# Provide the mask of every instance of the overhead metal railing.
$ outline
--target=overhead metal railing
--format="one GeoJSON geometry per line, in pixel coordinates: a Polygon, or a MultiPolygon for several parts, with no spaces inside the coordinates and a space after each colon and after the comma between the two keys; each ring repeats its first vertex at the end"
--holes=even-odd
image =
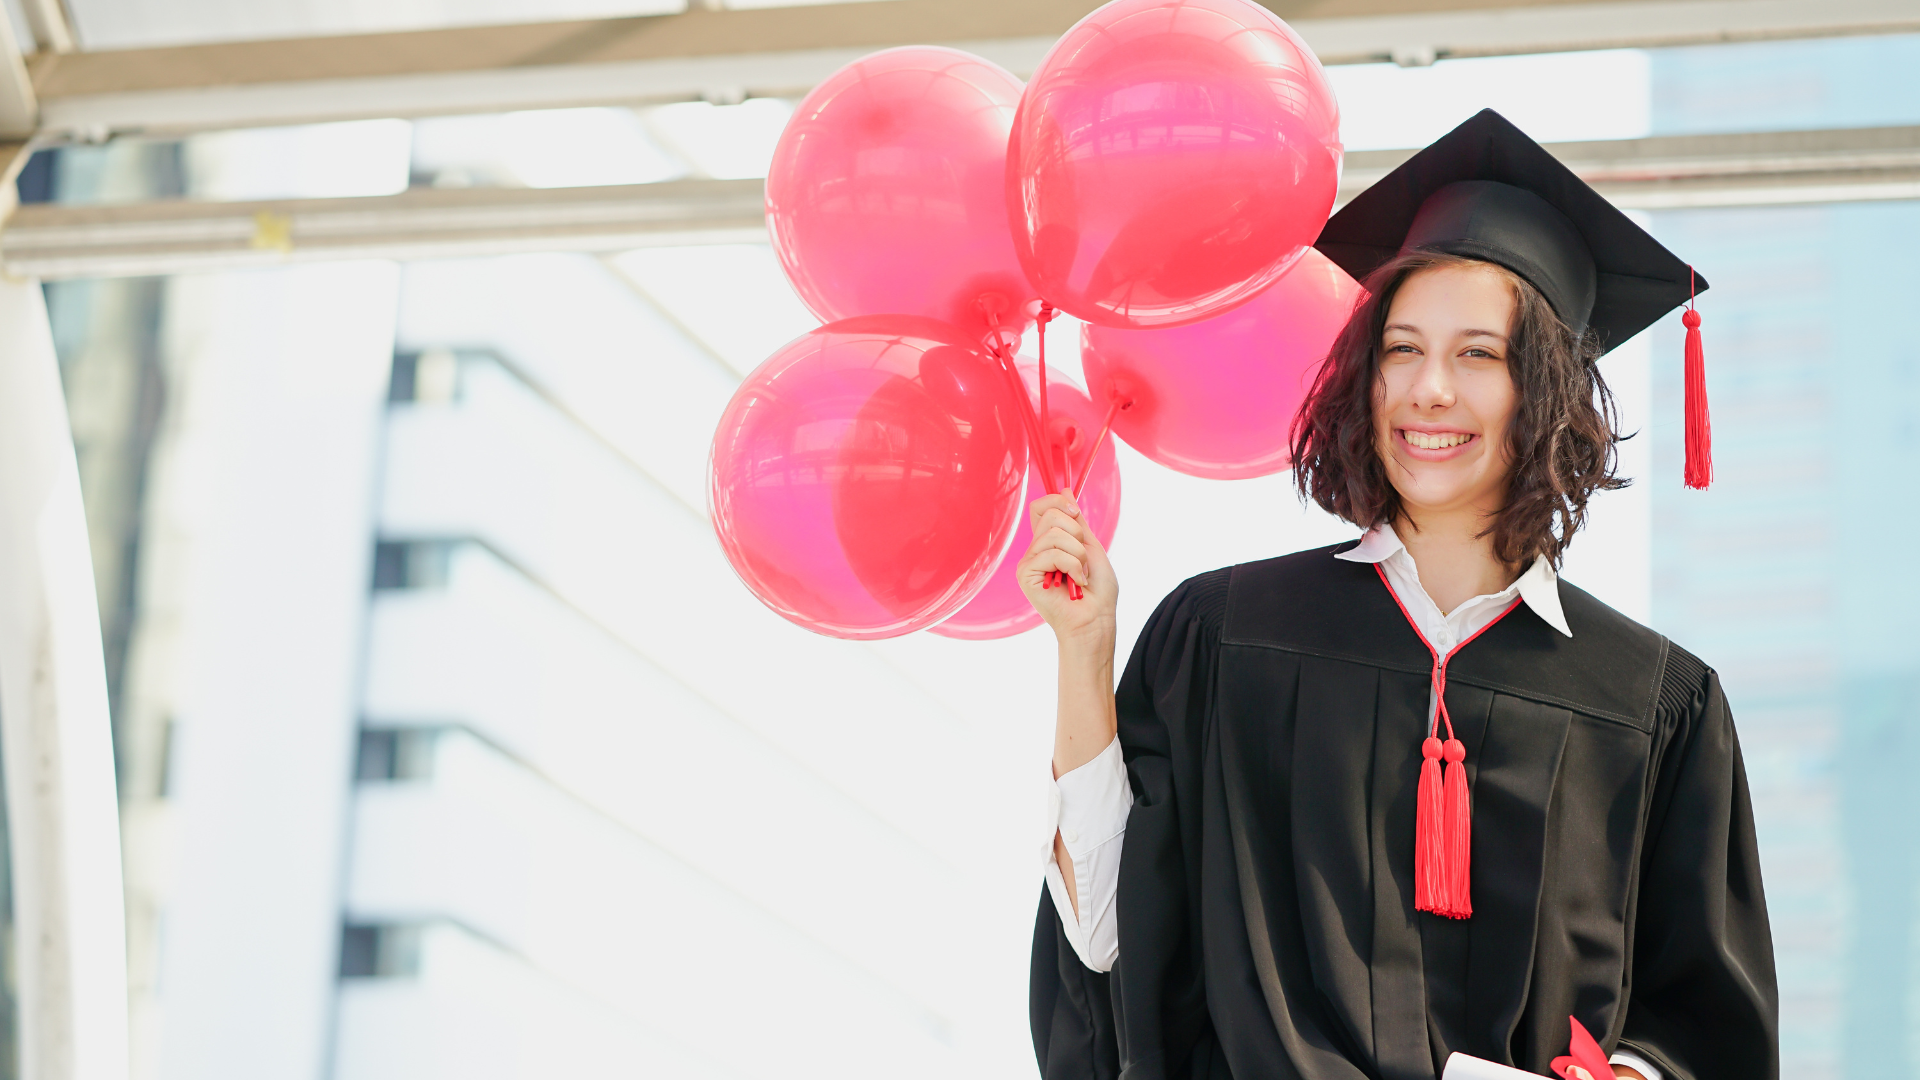
{"type": "MultiPolygon", "coordinates": [[[[1799,131],[1687,135],[1548,144],[1548,150],[1619,207],[1646,210],[1816,203],[1920,198],[1920,125],[1799,131]]],[[[1414,150],[1351,152],[1346,158],[1339,198],[1344,202],[1405,161],[1414,150]]]]}
{"type": "MultiPolygon", "coordinates": [[[[876,49],[913,43],[947,45],[976,52],[1025,77],[1055,40],[1099,0],[894,0],[731,11],[696,9],[674,15],[40,55],[30,65],[42,133],[90,139],[131,132],[173,132],[363,118],[494,112],[518,109],[802,94],[845,63],[876,49]]],[[[1920,5],[1911,0],[1607,0],[1574,4],[1557,0],[1264,0],[1297,29],[1325,64],[1385,61],[1418,64],[1445,58],[1920,30],[1920,5]]]]}
{"type": "Polygon", "coordinates": [[[20,207],[0,235],[0,265],[7,274],[47,279],[167,274],[284,263],[371,258],[410,260],[537,251],[614,251],[648,247],[765,241],[763,182],[755,180],[676,180],[651,184],[550,189],[416,189],[391,196],[239,202],[168,201],[119,205],[75,206],[36,203],[20,207]]]}
{"type": "MultiPolygon", "coordinates": [[[[683,180],[639,185],[546,189],[416,189],[392,196],[229,203],[180,201],[95,206],[23,205],[0,233],[0,267],[6,274],[48,279],[182,273],[292,262],[369,258],[411,260],[559,250],[591,252],[764,240],[763,185],[760,180],[683,180]]],[[[1549,145],[1549,149],[1619,206],[1658,209],[1920,198],[1920,126],[1788,132],[1679,136],[1549,145]]],[[[1356,152],[1347,156],[1340,198],[1349,198],[1405,160],[1413,151],[1356,152]]]]}

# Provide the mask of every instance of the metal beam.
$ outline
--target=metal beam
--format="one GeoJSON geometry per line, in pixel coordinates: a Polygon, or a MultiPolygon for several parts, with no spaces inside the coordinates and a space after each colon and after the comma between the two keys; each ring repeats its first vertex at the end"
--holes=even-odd
{"type": "MultiPolygon", "coordinates": [[[[106,206],[33,205],[21,207],[0,236],[0,267],[6,274],[56,278],[183,273],[247,266],[354,258],[427,259],[538,251],[613,252],[641,247],[765,241],[761,180],[685,180],[653,184],[563,189],[420,189],[385,197],[219,203],[178,201],[106,206]]],[[[1620,206],[1654,209],[1920,198],[1920,126],[1799,132],[1667,137],[1549,145],[1551,151],[1620,206]]],[[[1348,199],[1405,160],[1413,151],[1374,151],[1348,155],[1340,197],[1348,199]]]]}
{"type": "Polygon", "coordinates": [[[1292,22],[1325,63],[1353,63],[1422,55],[1444,58],[1546,53],[1611,48],[1643,48],[1898,32],[1920,30],[1920,6],[1909,0],[1628,0],[1624,2],[1479,4],[1424,5],[1426,10],[1337,14],[1318,4],[1310,16],[1292,22]]]}
{"type": "Polygon", "coordinates": [[[0,14],[0,140],[19,141],[32,136],[38,125],[39,110],[35,91],[22,55],[22,43],[17,40],[11,19],[0,14]]]}
{"type": "Polygon", "coordinates": [[[47,279],[182,273],[260,265],[363,258],[410,260],[541,251],[614,251],[645,247],[765,241],[764,198],[760,180],[693,180],[640,185],[549,189],[415,189],[394,196],[225,203],[180,201],[98,206],[30,205],[21,207],[0,237],[0,270],[47,279]]]}
{"type": "MultiPolygon", "coordinates": [[[[517,109],[802,93],[841,65],[874,49],[909,43],[943,44],[978,52],[1023,76],[1030,73],[1060,33],[1097,4],[1094,0],[896,0],[733,11],[697,9],[674,15],[37,56],[32,68],[47,130],[81,137],[377,117],[492,112],[517,109]]],[[[1911,0],[1615,0],[1580,3],[1537,0],[1267,0],[1329,64],[1430,56],[1474,56],[1920,30],[1920,7],[1911,0]]]]}
{"type": "Polygon", "coordinates": [[[70,16],[63,0],[20,0],[22,12],[35,39],[35,52],[61,54],[76,51],[77,41],[70,16]]]}
{"type": "Polygon", "coordinates": [[[23,140],[0,141],[0,227],[4,225],[17,205],[18,189],[15,182],[31,154],[33,148],[31,143],[23,140]]]}
{"type": "MultiPolygon", "coordinates": [[[[1547,149],[1617,205],[1632,209],[1670,209],[1920,198],[1920,126],[1676,136],[1550,144],[1547,149]]],[[[1412,156],[1412,149],[1350,153],[1346,155],[1339,198],[1343,203],[1412,156]]]]}

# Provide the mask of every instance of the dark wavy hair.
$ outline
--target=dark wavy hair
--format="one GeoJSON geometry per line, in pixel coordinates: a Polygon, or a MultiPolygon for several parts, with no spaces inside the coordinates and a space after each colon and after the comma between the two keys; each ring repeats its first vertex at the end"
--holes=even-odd
{"type": "Polygon", "coordinates": [[[1512,567],[1523,567],[1542,554],[1556,567],[1572,537],[1584,524],[1591,493],[1624,487],[1629,482],[1617,475],[1618,416],[1611,393],[1594,363],[1600,351],[1595,337],[1576,335],[1531,284],[1496,264],[1441,253],[1417,251],[1402,254],[1374,271],[1363,284],[1368,289],[1323,362],[1291,431],[1295,486],[1302,497],[1364,529],[1403,517],[1401,502],[1377,450],[1373,415],[1385,321],[1396,293],[1414,274],[1452,265],[1491,268],[1508,281],[1516,302],[1506,363],[1519,400],[1507,437],[1512,470],[1503,507],[1492,516],[1481,536],[1492,536],[1495,556],[1512,567]]]}

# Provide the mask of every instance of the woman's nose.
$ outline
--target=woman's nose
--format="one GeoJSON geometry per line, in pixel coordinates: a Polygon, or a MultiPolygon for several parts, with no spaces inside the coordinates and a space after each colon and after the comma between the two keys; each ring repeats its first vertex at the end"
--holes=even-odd
{"type": "Polygon", "coordinates": [[[1443,408],[1453,406],[1455,399],[1450,367],[1444,357],[1428,356],[1422,362],[1417,370],[1412,388],[1413,403],[1419,408],[1443,408]]]}

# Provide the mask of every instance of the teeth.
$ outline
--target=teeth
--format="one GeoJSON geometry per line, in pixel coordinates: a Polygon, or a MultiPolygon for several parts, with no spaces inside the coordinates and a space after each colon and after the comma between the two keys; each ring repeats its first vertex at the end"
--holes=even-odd
{"type": "Polygon", "coordinates": [[[1445,449],[1460,445],[1470,440],[1473,436],[1463,433],[1424,433],[1411,430],[1403,430],[1403,434],[1409,444],[1417,448],[1428,449],[1445,449]]]}

